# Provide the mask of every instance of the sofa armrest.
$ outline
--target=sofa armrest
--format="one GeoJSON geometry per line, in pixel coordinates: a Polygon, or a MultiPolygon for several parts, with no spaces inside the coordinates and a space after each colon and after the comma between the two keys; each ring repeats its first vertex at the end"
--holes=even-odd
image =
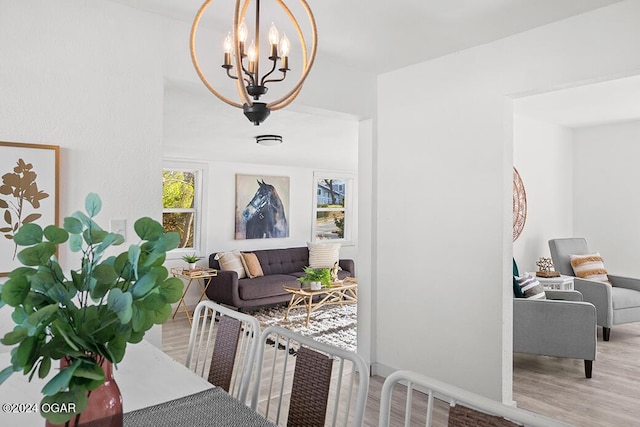
{"type": "Polygon", "coordinates": [[[609,279],[613,286],[630,289],[640,291],[640,279],[622,276],[608,274],[609,279]]]}
{"type": "Polygon", "coordinates": [[[234,271],[228,271],[218,270],[216,276],[210,278],[209,286],[207,288],[206,294],[209,299],[221,304],[230,305],[236,307],[240,307],[241,302],[239,297],[238,288],[238,274],[234,271]]]}
{"type": "Polygon", "coordinates": [[[584,301],[591,303],[597,308],[597,324],[604,327],[613,327],[613,309],[611,293],[611,285],[601,282],[585,279],[574,277],[574,289],[580,292],[583,296],[584,301]]]}
{"type": "Polygon", "coordinates": [[[355,264],[354,260],[350,259],[340,259],[339,261],[339,265],[343,271],[349,272],[350,273],[350,277],[356,277],[355,274],[355,264]]]}
{"type": "Polygon", "coordinates": [[[568,301],[513,299],[513,351],[524,353],[589,360],[595,360],[596,354],[596,308],[591,303],[568,301]]]}

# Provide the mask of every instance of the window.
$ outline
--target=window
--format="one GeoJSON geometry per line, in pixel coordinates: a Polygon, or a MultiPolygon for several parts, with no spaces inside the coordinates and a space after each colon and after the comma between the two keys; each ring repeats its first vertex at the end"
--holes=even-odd
{"type": "Polygon", "coordinates": [[[179,167],[166,167],[163,169],[162,182],[163,226],[166,232],[175,231],[180,235],[180,241],[177,251],[186,250],[197,252],[200,248],[200,240],[202,220],[201,215],[201,182],[203,173],[202,169],[194,169],[179,167]]]}
{"type": "Polygon", "coordinates": [[[314,221],[313,234],[314,240],[331,240],[352,241],[355,237],[355,215],[353,211],[354,202],[353,198],[355,178],[350,174],[337,174],[315,173],[314,178],[314,184],[316,188],[314,204],[314,221]]]}

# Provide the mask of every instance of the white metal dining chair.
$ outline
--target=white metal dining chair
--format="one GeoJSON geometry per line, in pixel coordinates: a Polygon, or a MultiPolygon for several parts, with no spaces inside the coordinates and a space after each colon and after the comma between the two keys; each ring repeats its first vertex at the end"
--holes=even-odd
{"type": "Polygon", "coordinates": [[[369,372],[366,362],[354,352],[317,342],[312,339],[278,326],[270,326],[263,331],[256,361],[256,382],[253,386],[252,408],[265,417],[279,425],[311,427],[334,426],[338,425],[360,427],[363,421],[369,382],[369,372]]]}
{"type": "Polygon", "coordinates": [[[487,427],[512,427],[521,425],[535,427],[569,427],[569,424],[521,409],[503,404],[499,402],[412,371],[400,370],[389,375],[383,383],[380,402],[379,427],[386,427],[390,426],[391,401],[395,386],[400,383],[406,387],[406,395],[404,418],[405,426],[415,425],[413,418],[413,390],[426,394],[427,403],[426,412],[426,422],[420,425],[431,426],[434,409],[434,399],[443,400],[449,404],[448,427],[476,426],[481,425],[487,427]]]}
{"type": "Polygon", "coordinates": [[[224,389],[243,403],[248,404],[247,400],[253,367],[260,337],[260,328],[258,320],[254,317],[217,304],[211,301],[202,301],[195,308],[185,365],[199,375],[207,379],[211,383],[224,389]]]}

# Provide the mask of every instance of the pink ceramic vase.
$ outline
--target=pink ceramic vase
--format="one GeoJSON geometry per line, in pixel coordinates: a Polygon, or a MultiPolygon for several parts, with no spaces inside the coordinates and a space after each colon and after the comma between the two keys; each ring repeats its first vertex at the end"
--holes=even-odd
{"type": "MultiPolygon", "coordinates": [[[[123,427],[123,421],[122,397],[118,386],[113,376],[113,370],[112,363],[105,359],[101,364],[105,377],[104,384],[88,393],[88,403],[86,409],[81,413],[72,418],[66,424],[52,424],[48,421],[46,421],[45,427],[123,427]]],[[[66,361],[62,358],[61,363],[61,370],[67,365],[66,361]]]]}

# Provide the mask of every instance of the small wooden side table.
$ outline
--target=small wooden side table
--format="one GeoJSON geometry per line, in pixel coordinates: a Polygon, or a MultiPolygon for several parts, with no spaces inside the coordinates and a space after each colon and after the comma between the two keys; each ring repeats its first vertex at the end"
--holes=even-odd
{"type": "Polygon", "coordinates": [[[200,285],[201,290],[201,294],[196,304],[196,305],[202,300],[211,281],[210,278],[217,276],[217,270],[213,269],[191,270],[187,270],[180,268],[172,268],[171,272],[173,276],[188,281],[185,287],[181,298],[177,305],[172,318],[174,318],[180,309],[181,306],[190,324],[192,324],[192,316],[185,302],[185,297],[192,282],[195,281],[200,285]]]}
{"type": "Polygon", "coordinates": [[[323,288],[319,290],[311,290],[307,288],[291,288],[284,285],[284,289],[291,294],[291,298],[285,314],[284,320],[287,320],[289,313],[292,308],[306,308],[307,313],[305,326],[309,327],[310,314],[321,307],[327,305],[336,304],[357,303],[357,282],[354,278],[347,282],[337,283],[328,288],[323,288]],[[314,303],[313,299],[317,296],[321,297],[314,303]]]}

